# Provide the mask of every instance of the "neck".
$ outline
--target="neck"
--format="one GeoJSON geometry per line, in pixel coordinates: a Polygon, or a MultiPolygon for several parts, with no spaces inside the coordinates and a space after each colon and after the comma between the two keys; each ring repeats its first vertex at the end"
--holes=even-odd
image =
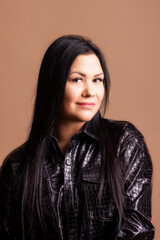
{"type": "Polygon", "coordinates": [[[63,121],[59,121],[54,128],[53,133],[53,135],[57,138],[59,146],[63,152],[66,152],[68,146],[71,138],[72,138],[72,136],[81,130],[85,123],[86,122],[73,122],[67,121],[69,122],[63,121]]]}

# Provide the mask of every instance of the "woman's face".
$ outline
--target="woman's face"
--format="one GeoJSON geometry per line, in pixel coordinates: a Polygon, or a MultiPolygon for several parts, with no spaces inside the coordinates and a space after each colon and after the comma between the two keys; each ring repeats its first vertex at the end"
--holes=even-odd
{"type": "Polygon", "coordinates": [[[62,106],[61,119],[63,121],[72,121],[85,122],[91,120],[94,115],[96,114],[100,107],[104,94],[104,86],[103,82],[104,76],[102,68],[100,62],[98,58],[95,54],[89,54],[87,55],[80,55],[76,58],[71,67],[66,84],[63,102],[62,106]]]}

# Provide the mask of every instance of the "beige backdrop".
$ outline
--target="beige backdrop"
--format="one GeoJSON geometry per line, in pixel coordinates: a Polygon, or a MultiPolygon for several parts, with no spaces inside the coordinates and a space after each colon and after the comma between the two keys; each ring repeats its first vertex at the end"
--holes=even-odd
{"type": "Polygon", "coordinates": [[[56,0],[10,0],[2,1],[0,9],[1,14],[0,21],[1,36],[0,41],[0,128],[1,135],[0,141],[0,161],[2,162],[7,153],[20,144],[26,139],[30,123],[39,66],[46,47],[56,38],[63,34],[79,34],[88,36],[94,40],[103,50],[106,56],[112,80],[112,86],[110,96],[110,104],[106,117],[115,119],[128,120],[137,126],[145,136],[153,161],[154,170],[153,185],[153,223],[156,228],[156,240],[160,239],[160,186],[160,179],[159,175],[160,163],[159,159],[160,153],[160,109],[159,105],[160,101],[160,73],[159,69],[160,49],[160,0],[83,0],[79,1],[75,0],[60,1],[56,0]]]}

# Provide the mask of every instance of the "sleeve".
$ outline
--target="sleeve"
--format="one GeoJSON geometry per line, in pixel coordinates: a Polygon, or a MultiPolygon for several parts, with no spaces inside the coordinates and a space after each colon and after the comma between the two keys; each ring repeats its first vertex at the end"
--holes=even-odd
{"type": "Polygon", "coordinates": [[[10,161],[7,159],[4,163],[0,169],[0,239],[2,240],[6,240],[15,239],[11,233],[10,218],[11,210],[10,212],[12,202],[12,198],[13,190],[12,192],[13,180],[13,171],[11,167],[10,161]]]}
{"type": "Polygon", "coordinates": [[[134,126],[130,125],[129,127],[126,127],[124,135],[122,139],[121,148],[119,154],[119,158],[122,163],[122,165],[124,180],[125,191],[126,211],[125,218],[122,222],[120,226],[115,239],[118,240],[122,239],[135,240],[152,240],[154,237],[154,228],[150,221],[151,217],[151,187],[152,169],[152,165],[149,153],[145,143],[143,137],[140,133],[134,126]]]}

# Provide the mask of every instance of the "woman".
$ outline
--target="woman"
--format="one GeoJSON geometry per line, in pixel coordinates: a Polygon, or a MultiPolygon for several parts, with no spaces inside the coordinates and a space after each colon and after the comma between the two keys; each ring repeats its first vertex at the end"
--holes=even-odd
{"type": "Polygon", "coordinates": [[[25,239],[34,240],[49,239],[62,240],[133,239],[153,240],[154,229],[150,221],[151,215],[151,184],[152,166],[149,154],[142,135],[131,123],[104,119],[100,115],[100,106],[103,105],[105,110],[107,104],[110,81],[104,57],[98,47],[89,40],[81,37],[68,35],[61,37],[51,44],[44,56],[40,69],[32,127],[27,141],[6,158],[1,169],[0,182],[0,239],[25,239]]]}

